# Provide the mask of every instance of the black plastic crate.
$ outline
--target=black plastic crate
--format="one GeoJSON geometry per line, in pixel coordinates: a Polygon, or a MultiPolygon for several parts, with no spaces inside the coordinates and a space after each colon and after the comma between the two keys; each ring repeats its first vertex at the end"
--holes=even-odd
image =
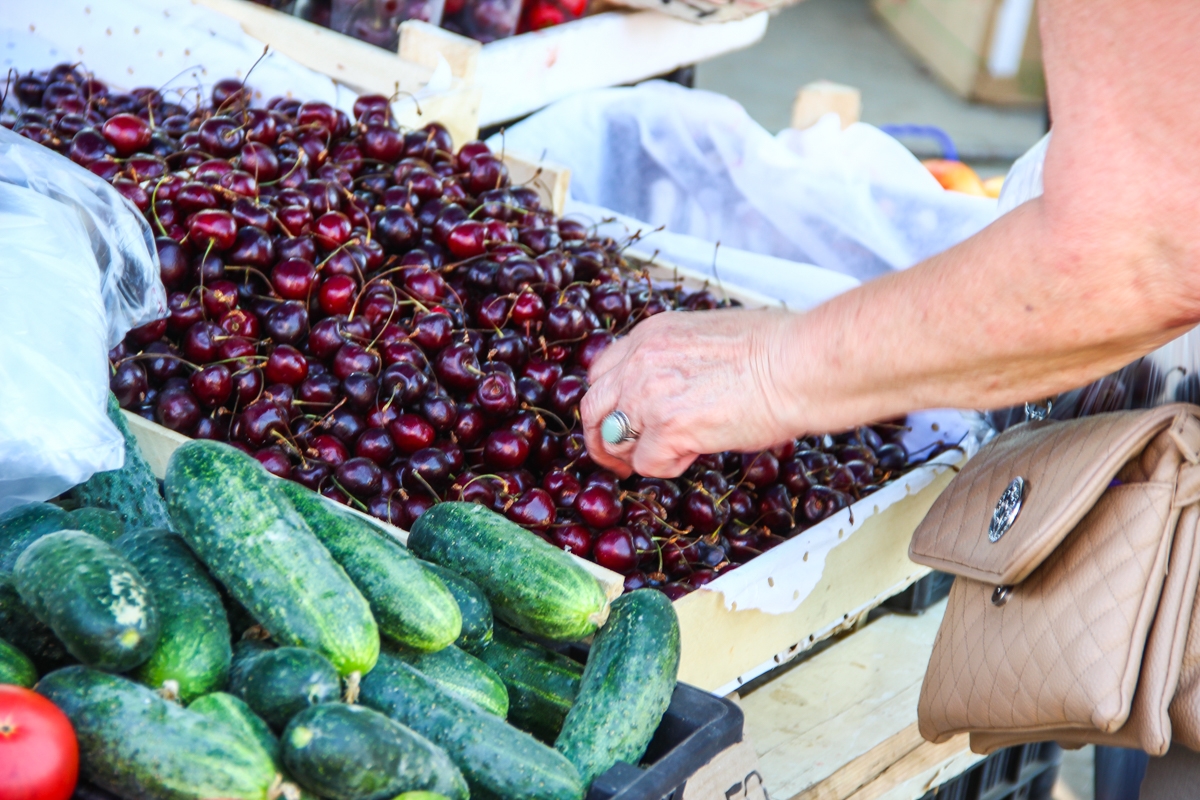
{"type": "Polygon", "coordinates": [[[948,573],[936,571],[920,579],[903,591],[884,602],[884,608],[904,613],[919,613],[948,596],[954,577],[948,573]]]}
{"type": "Polygon", "coordinates": [[[1034,743],[999,750],[960,776],[928,792],[921,800],[1049,800],[1051,790],[1056,780],[1061,760],[1061,748],[1053,743],[1034,743]]]}
{"type": "Polygon", "coordinates": [[[714,696],[686,684],[678,684],[666,713],[655,734],[639,767],[619,763],[595,780],[588,793],[587,800],[680,800],[688,779],[718,754],[742,740],[744,718],[741,709],[731,701],[714,696]]]}

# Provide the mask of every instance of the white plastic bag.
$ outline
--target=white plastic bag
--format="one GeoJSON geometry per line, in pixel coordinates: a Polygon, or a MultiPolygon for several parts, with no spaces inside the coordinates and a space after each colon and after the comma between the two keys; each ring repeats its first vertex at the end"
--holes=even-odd
{"type": "Polygon", "coordinates": [[[724,96],[654,80],[635,87],[588,92],[564,99],[493,138],[491,144],[565,164],[572,169],[571,197],[666,229],[729,247],[815,265],[863,280],[908,267],[974,234],[995,219],[995,201],[946,191],[899,142],[869,125],[856,124],[843,131],[833,115],[804,131],[785,131],[775,138],[751,119],[740,105],[724,96]]]}
{"type": "Polygon", "coordinates": [[[53,152],[0,127],[0,321],[0,483],[0,511],[25,502],[48,499],[89,478],[95,472],[119,468],[123,463],[125,443],[107,417],[108,373],[107,352],[130,328],[166,315],[167,306],[153,241],[146,221],[107,183],[53,152]]]}

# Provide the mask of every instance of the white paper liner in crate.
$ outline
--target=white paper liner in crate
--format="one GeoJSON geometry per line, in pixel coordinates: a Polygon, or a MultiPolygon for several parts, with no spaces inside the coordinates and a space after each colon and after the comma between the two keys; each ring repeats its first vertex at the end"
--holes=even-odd
{"type": "MultiPolygon", "coordinates": [[[[906,443],[917,449],[926,442],[938,439],[958,443],[959,449],[950,450],[914,468],[888,485],[797,535],[786,542],[700,588],[697,592],[719,592],[728,611],[754,611],[779,615],[793,613],[821,585],[827,556],[834,548],[848,540],[871,518],[886,511],[890,506],[927,488],[943,471],[960,465],[975,454],[991,432],[982,420],[965,412],[941,410],[911,414],[908,419],[913,431],[905,436],[906,443]]],[[[713,695],[724,696],[797,655],[861,612],[874,607],[894,594],[899,587],[886,587],[880,594],[810,634],[806,640],[787,652],[788,658],[773,658],[713,691],[713,695]]]]}

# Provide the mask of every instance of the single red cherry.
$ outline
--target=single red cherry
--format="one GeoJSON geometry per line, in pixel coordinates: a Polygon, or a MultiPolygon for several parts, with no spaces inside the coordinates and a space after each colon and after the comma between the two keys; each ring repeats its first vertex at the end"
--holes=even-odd
{"type": "Polygon", "coordinates": [[[593,557],[598,565],[620,573],[625,573],[637,568],[638,557],[631,532],[627,528],[619,527],[606,530],[597,536],[593,548],[593,557]]]}

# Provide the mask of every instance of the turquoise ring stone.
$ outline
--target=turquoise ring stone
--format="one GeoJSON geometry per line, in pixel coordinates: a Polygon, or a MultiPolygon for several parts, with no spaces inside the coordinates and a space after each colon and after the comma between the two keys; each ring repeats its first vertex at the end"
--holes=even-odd
{"type": "Polygon", "coordinates": [[[633,429],[627,416],[624,412],[618,410],[612,412],[604,418],[601,424],[601,434],[604,441],[611,445],[617,445],[636,439],[638,435],[633,429]]]}

